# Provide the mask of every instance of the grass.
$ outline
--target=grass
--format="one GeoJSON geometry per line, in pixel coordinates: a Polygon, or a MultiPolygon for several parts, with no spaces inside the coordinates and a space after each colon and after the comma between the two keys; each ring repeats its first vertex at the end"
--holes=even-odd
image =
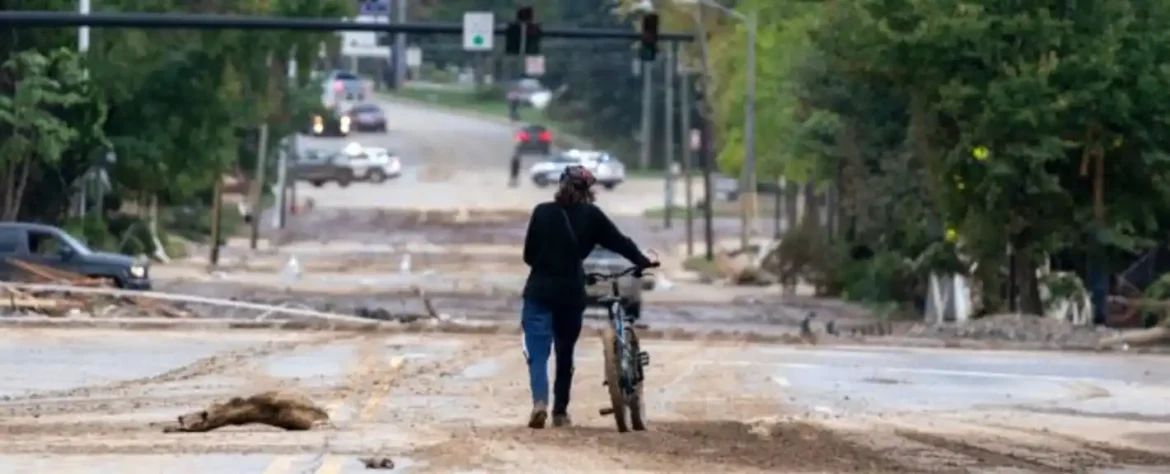
{"type": "MultiPolygon", "coordinates": [[[[713,217],[735,217],[739,216],[739,209],[736,203],[730,203],[719,202],[714,203],[713,212],[713,217]]],[[[666,211],[666,207],[648,209],[644,212],[644,216],[648,218],[660,219],[664,217],[666,211]]],[[[671,206],[672,217],[680,218],[685,215],[685,208],[681,206],[671,206]]],[[[705,215],[702,207],[691,207],[692,215],[697,217],[705,215]]]]}
{"type": "MultiPolygon", "coordinates": [[[[486,98],[472,89],[433,89],[411,88],[407,87],[387,94],[391,96],[413,100],[508,119],[509,115],[509,108],[506,100],[502,98],[486,98]]],[[[551,119],[544,111],[528,107],[520,108],[520,117],[522,122],[542,124],[556,131],[573,135],[574,126],[551,119]]]]}

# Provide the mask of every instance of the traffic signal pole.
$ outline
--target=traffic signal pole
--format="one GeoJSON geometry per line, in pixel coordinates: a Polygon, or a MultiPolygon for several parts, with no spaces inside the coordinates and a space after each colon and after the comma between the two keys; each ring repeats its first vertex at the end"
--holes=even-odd
{"type": "MultiPolygon", "coordinates": [[[[403,33],[411,35],[461,35],[463,31],[461,23],[431,22],[404,22],[384,24],[372,23],[357,23],[339,20],[318,18],[191,14],[123,13],[92,13],[85,15],[72,12],[37,11],[0,11],[0,25],[11,28],[72,27],[162,29],[220,30],[225,29],[302,31],[366,31],[396,33],[403,33]]],[[[620,29],[582,28],[542,28],[541,36],[562,39],[613,39],[636,40],[642,37],[640,32],[620,29]]],[[[661,33],[660,40],[674,42],[689,42],[694,40],[694,35],[687,33],[661,33]]],[[[494,35],[505,35],[506,26],[500,25],[495,28],[494,35]]]]}

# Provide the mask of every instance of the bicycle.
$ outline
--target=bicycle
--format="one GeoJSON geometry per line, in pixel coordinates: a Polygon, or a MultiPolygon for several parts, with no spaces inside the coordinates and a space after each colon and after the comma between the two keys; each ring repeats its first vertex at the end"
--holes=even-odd
{"type": "MultiPolygon", "coordinates": [[[[644,368],[650,363],[650,355],[640,349],[639,341],[634,329],[635,316],[628,316],[622,306],[617,279],[631,274],[639,278],[646,268],[634,266],[616,273],[607,274],[595,273],[586,274],[590,284],[608,280],[611,284],[610,295],[602,297],[601,302],[606,305],[609,323],[602,329],[601,335],[605,368],[605,380],[604,385],[608,387],[612,407],[599,409],[601,416],[613,415],[619,432],[627,432],[631,428],[636,431],[642,431],[646,429],[643,394],[644,368]]],[[[657,268],[656,264],[648,268],[657,268]]]]}

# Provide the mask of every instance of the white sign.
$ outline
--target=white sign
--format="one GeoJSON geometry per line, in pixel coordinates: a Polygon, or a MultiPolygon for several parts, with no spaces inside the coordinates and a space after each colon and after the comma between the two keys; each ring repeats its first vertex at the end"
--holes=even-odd
{"type": "Polygon", "coordinates": [[[413,46],[406,49],[405,60],[407,66],[413,68],[421,67],[422,59],[422,51],[419,47],[413,46]]]}
{"type": "Polygon", "coordinates": [[[690,145],[691,149],[696,151],[700,149],[702,144],[702,137],[701,133],[699,129],[692,128],[690,132],[690,145]]]}
{"type": "MultiPolygon", "coordinates": [[[[390,46],[377,46],[377,33],[372,31],[341,31],[341,52],[342,56],[388,58],[390,54],[390,46]]],[[[388,19],[384,17],[366,16],[359,16],[350,20],[359,23],[388,23],[388,19]]]]}
{"type": "Polygon", "coordinates": [[[525,56],[525,74],[529,76],[539,76],[544,74],[545,70],[545,63],[544,58],[541,54],[536,56],[525,56]]]}
{"type": "Polygon", "coordinates": [[[493,48],[493,38],[495,29],[494,14],[491,12],[465,12],[463,20],[463,49],[469,51],[491,51],[493,48]]]}

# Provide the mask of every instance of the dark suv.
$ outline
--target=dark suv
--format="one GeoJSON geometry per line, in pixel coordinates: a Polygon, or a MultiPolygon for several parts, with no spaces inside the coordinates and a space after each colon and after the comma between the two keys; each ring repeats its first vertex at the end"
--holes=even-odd
{"type": "Polygon", "coordinates": [[[315,150],[309,150],[303,156],[296,160],[290,171],[294,181],[307,181],[316,187],[320,187],[329,182],[335,182],[341,187],[348,187],[356,178],[348,156],[343,153],[332,153],[315,150]]]}
{"type": "Polygon", "coordinates": [[[552,134],[546,127],[539,125],[527,125],[515,133],[516,155],[549,155],[551,151],[552,134]]]}
{"type": "Polygon", "coordinates": [[[149,263],[126,255],[94,251],[58,227],[32,223],[4,222],[0,225],[0,280],[11,281],[19,277],[22,272],[12,261],[23,261],[89,277],[109,280],[118,287],[127,289],[150,290],[149,263]]]}

